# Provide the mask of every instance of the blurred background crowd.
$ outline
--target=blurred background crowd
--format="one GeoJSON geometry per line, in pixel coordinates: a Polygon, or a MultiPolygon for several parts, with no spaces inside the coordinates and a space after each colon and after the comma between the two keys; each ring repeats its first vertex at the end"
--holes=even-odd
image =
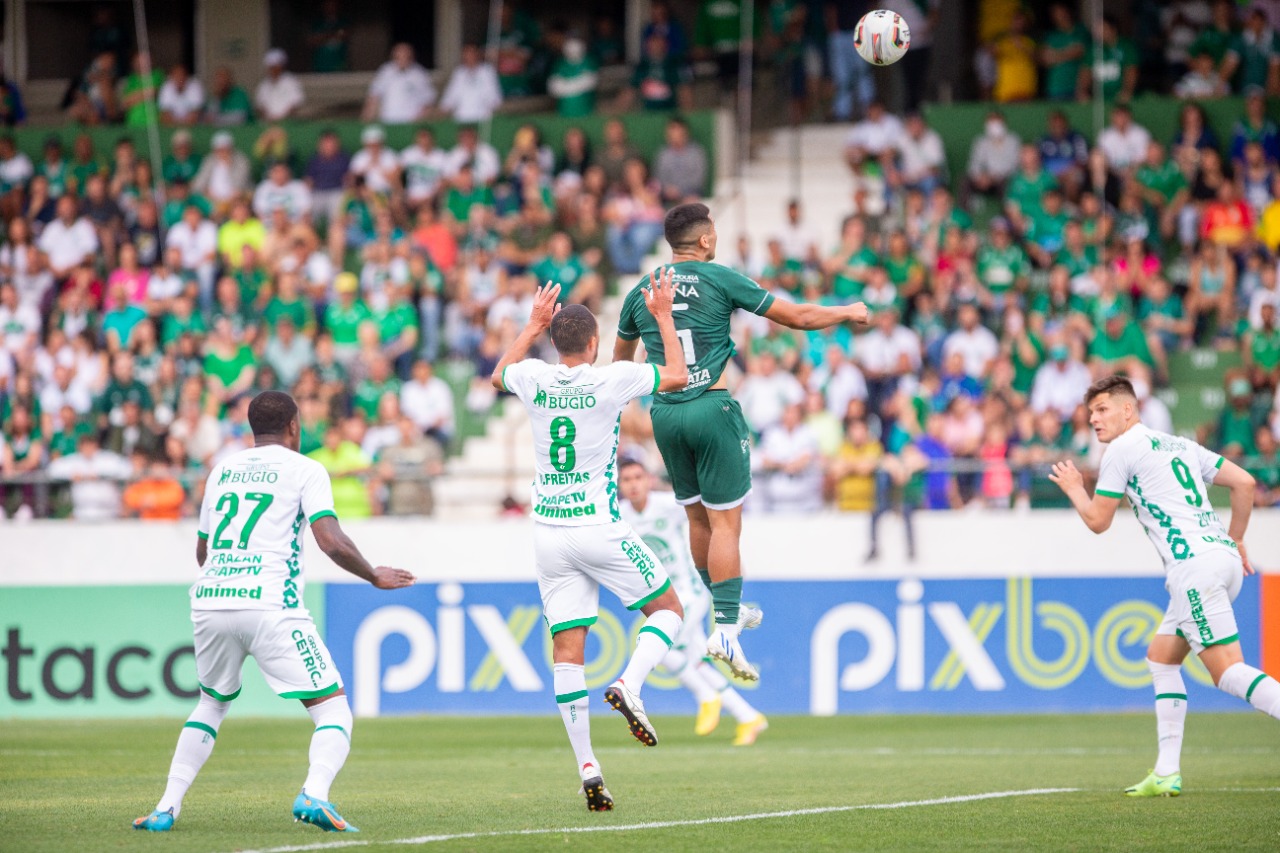
{"type": "MultiPolygon", "coordinates": [[[[615,318],[617,299],[667,253],[659,238],[666,208],[714,190],[713,139],[697,139],[681,112],[751,94],[790,121],[849,121],[844,146],[818,167],[851,188],[839,222],[810,220],[803,199],[752,200],[786,208],[784,228],[752,237],[721,224],[719,258],[785,298],[831,303],[865,300],[875,315],[870,327],[798,334],[746,314],[736,322],[732,385],[754,433],[752,511],[871,511],[1059,506],[1062,501],[1043,473],[1059,458],[1094,465],[1101,454],[1079,400],[1093,378],[1120,371],[1135,379],[1148,425],[1194,435],[1255,473],[1260,505],[1280,503],[1280,340],[1276,253],[1280,248],[1280,129],[1268,113],[1268,96],[1280,94],[1279,3],[1132,3],[1124,20],[1080,17],[1078,4],[973,3],[977,50],[964,73],[990,107],[960,169],[949,165],[942,138],[918,108],[945,88],[931,55],[941,2],[879,2],[910,20],[914,46],[898,68],[877,74],[852,52],[852,27],[870,4],[773,0],[744,15],[739,0],[703,1],[695,11],[648,3],[639,61],[608,77],[624,61],[621,37],[607,15],[576,26],[503,2],[493,45],[464,44],[457,67],[433,74],[417,62],[412,45],[396,43],[362,95],[359,134],[291,132],[309,101],[286,51],[268,50],[252,92],[216,68],[206,88],[180,63],[157,69],[104,8],[89,68],[66,89],[59,127],[34,149],[0,138],[0,517],[175,518],[192,515],[209,465],[250,443],[246,403],[259,389],[288,389],[301,404],[303,450],[331,471],[340,517],[432,514],[438,507],[432,484],[502,406],[486,376],[525,321],[538,283],[560,281],[565,299],[615,318]],[[1211,358],[1222,408],[1211,420],[1176,424],[1167,404],[1181,365],[1211,358]],[[1015,131],[1001,105],[1028,99],[1094,102],[1104,125],[1096,134],[1073,125],[1070,110],[1047,109],[1034,133],[1015,131]],[[491,144],[491,118],[524,102],[571,120],[550,139],[530,120],[502,147],[491,144]],[[1143,91],[1181,98],[1175,133],[1150,132],[1129,105],[1143,91]],[[665,114],[660,143],[643,153],[622,118],[641,111],[665,114]],[[114,123],[156,131],[157,153],[124,134],[107,145],[87,128],[114,123]],[[1226,95],[1240,96],[1229,134],[1214,129],[1203,104],[1226,95]]],[[[329,0],[308,44],[312,73],[344,70],[343,5],[329,0]]],[[[643,404],[625,415],[623,452],[661,468],[643,404]]],[[[19,85],[4,79],[0,118],[12,127],[27,117],[19,85]]],[[[521,511],[518,486],[505,509],[521,511]]]]}

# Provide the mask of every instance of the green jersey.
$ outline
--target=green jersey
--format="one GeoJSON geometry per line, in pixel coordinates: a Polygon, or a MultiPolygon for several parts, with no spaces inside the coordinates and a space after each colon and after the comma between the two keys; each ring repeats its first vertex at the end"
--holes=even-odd
{"type": "MultiPolygon", "coordinates": [[[[1083,58],[1083,54],[1076,59],[1059,62],[1046,68],[1044,82],[1045,96],[1054,100],[1069,100],[1075,97],[1078,74],[1083,58]]],[[[1082,25],[1077,24],[1066,32],[1055,28],[1044,36],[1044,46],[1056,50],[1064,50],[1078,45],[1087,50],[1091,40],[1089,33],[1082,25]]]]}
{"type": "Polygon", "coordinates": [[[1030,216],[1032,212],[1041,208],[1041,200],[1045,192],[1057,187],[1057,181],[1046,171],[1042,169],[1030,178],[1020,170],[1010,179],[1005,196],[1006,201],[1016,206],[1019,212],[1026,216],[1030,216]]]}
{"type": "Polygon", "coordinates": [[[995,293],[1003,293],[1014,287],[1018,279],[1029,275],[1030,266],[1025,253],[1020,246],[1012,243],[1003,248],[988,244],[979,249],[976,259],[976,271],[979,278],[988,289],[995,293]]]}
{"type": "Polygon", "coordinates": [[[1114,99],[1120,92],[1123,86],[1124,73],[1128,68],[1138,66],[1138,55],[1136,47],[1127,39],[1121,38],[1114,45],[1108,46],[1103,43],[1097,51],[1092,44],[1087,50],[1085,64],[1092,68],[1094,79],[1100,82],[1103,96],[1106,100],[1114,99]]]}
{"type": "MultiPolygon", "coordinates": [[[[775,297],[750,278],[727,267],[707,262],[685,261],[674,265],[675,302],[673,316],[689,373],[688,385],[684,389],[656,394],[655,402],[682,403],[699,397],[716,383],[735,350],[730,333],[730,319],[735,310],[742,309],[762,316],[772,306],[775,297]]],[[[665,365],[661,337],[656,321],[649,311],[642,292],[649,282],[646,277],[626,296],[620,316],[618,334],[622,340],[643,339],[650,364],[665,365]]]]}
{"type": "Polygon", "coordinates": [[[1280,362],[1280,328],[1274,328],[1269,331],[1262,329],[1255,330],[1252,334],[1251,341],[1251,356],[1254,363],[1262,369],[1269,371],[1275,368],[1280,362]]]}

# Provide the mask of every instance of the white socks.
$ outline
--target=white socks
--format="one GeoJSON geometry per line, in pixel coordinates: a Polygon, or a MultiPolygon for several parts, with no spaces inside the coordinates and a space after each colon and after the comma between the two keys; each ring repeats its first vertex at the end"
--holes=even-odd
{"type": "Polygon", "coordinates": [[[1244,663],[1237,663],[1227,668],[1219,680],[1218,687],[1232,696],[1246,700],[1256,709],[1275,718],[1280,719],[1280,683],[1261,671],[1244,663]]]}
{"type": "Polygon", "coordinates": [[[600,767],[594,755],[590,739],[589,700],[583,664],[555,663],[553,667],[553,681],[556,701],[577,761],[580,776],[585,779],[600,774],[600,767]],[[594,770],[583,770],[589,764],[594,770]]]}
{"type": "Polygon", "coordinates": [[[162,797],[156,807],[156,811],[166,811],[172,808],[175,818],[180,814],[183,798],[214,748],[218,729],[230,708],[230,703],[219,701],[201,692],[196,708],[181,731],[172,761],[166,788],[162,797]]]}
{"type": "Polygon", "coordinates": [[[1147,664],[1152,675],[1158,731],[1158,756],[1154,770],[1155,775],[1166,776],[1178,772],[1180,768],[1180,753],[1183,741],[1187,704],[1186,688],[1181,673],[1181,665],[1157,663],[1148,659],[1147,664]]]}
{"type": "Polygon", "coordinates": [[[309,749],[309,770],[302,790],[314,799],[329,801],[331,784],[343,766],[350,751],[350,739],[353,726],[353,716],[347,697],[343,694],[307,708],[316,726],[309,749]]]}
{"type": "Polygon", "coordinates": [[[625,670],[619,678],[635,696],[639,696],[645,680],[652,671],[669,652],[674,638],[678,635],[683,619],[673,611],[662,610],[652,613],[638,633],[635,650],[625,670]]]}

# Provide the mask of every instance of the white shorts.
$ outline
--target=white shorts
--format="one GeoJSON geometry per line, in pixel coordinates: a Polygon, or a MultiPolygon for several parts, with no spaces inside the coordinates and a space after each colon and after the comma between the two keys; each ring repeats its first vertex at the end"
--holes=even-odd
{"type": "Polygon", "coordinates": [[[1232,605],[1241,588],[1243,577],[1242,563],[1237,555],[1223,551],[1212,551],[1186,560],[1169,573],[1166,583],[1170,602],[1163,621],[1156,633],[1162,635],[1176,635],[1184,638],[1197,656],[1205,647],[1233,642],[1238,639],[1238,631],[1232,605]]]}
{"type": "Polygon", "coordinates": [[[312,619],[287,610],[193,610],[195,656],[200,688],[203,692],[221,701],[231,701],[241,692],[244,658],[252,656],[272,690],[283,698],[315,699],[337,692],[344,684],[312,619]]]}
{"type": "Polygon", "coordinates": [[[650,549],[626,522],[619,521],[606,524],[572,527],[534,523],[534,535],[536,567],[545,620],[552,634],[574,627],[589,626],[597,620],[599,587],[603,586],[616,595],[629,610],[638,610],[670,588],[670,582],[664,568],[650,549]]]}

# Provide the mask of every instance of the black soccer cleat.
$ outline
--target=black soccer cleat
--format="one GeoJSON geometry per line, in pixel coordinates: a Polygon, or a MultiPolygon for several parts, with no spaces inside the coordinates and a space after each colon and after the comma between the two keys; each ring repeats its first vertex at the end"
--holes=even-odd
{"type": "Polygon", "coordinates": [[[585,796],[588,810],[592,812],[609,811],[613,810],[614,803],[613,798],[604,784],[602,776],[595,776],[582,781],[582,792],[585,796]]]}

